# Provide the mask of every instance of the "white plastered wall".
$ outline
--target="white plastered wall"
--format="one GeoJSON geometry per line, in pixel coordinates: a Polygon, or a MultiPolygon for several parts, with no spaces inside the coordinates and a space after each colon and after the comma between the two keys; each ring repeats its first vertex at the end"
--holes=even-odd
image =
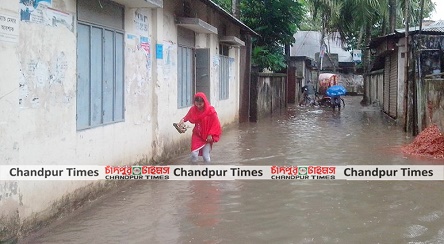
{"type": "MultiPolygon", "coordinates": [[[[112,124],[79,131],[76,127],[76,37],[75,24],[70,28],[63,26],[52,26],[40,23],[21,21],[17,11],[20,7],[17,0],[2,1],[1,9],[3,13],[9,11],[19,20],[19,34],[17,43],[7,44],[0,42],[1,52],[7,54],[8,58],[0,61],[1,66],[4,70],[0,84],[1,90],[10,93],[0,100],[0,108],[6,116],[2,116],[0,129],[2,133],[0,154],[5,160],[1,164],[23,165],[128,165],[151,157],[153,136],[153,101],[152,97],[154,84],[151,78],[152,68],[152,55],[141,49],[137,42],[125,35],[125,121],[112,124]]],[[[0,215],[6,214],[14,209],[19,209],[21,218],[25,218],[50,206],[51,202],[59,199],[65,194],[90,183],[89,181],[22,181],[18,182],[1,182],[0,215]]],[[[125,9],[125,34],[129,33],[138,36],[150,36],[151,10],[147,9],[138,10],[146,17],[148,29],[144,30],[135,21],[134,9],[125,9]]],[[[76,2],[72,0],[53,0],[52,7],[76,18],[76,2]]]]}
{"type": "MultiPolygon", "coordinates": [[[[19,106],[18,102],[19,92],[19,85],[20,61],[17,53],[19,38],[19,27],[18,22],[20,18],[18,11],[19,7],[18,1],[2,1],[0,8],[0,16],[15,19],[16,23],[9,41],[5,41],[3,37],[0,40],[0,51],[1,55],[0,64],[0,69],[1,73],[0,78],[0,152],[0,165],[15,164],[19,158],[19,151],[20,147],[19,143],[20,135],[16,132],[20,129],[19,122],[19,106]]],[[[0,181],[0,216],[4,213],[16,209],[20,196],[18,191],[16,182],[5,182],[0,181]]]]}
{"type": "MultiPolygon", "coordinates": [[[[65,26],[54,26],[38,23],[20,21],[19,0],[3,0],[0,9],[0,14],[11,16],[18,20],[16,41],[6,43],[0,40],[0,50],[4,58],[0,60],[1,73],[0,82],[0,156],[4,165],[126,165],[160,155],[170,146],[181,141],[189,140],[191,133],[179,135],[171,125],[185,115],[189,108],[177,109],[177,28],[174,15],[175,1],[165,1],[164,9],[134,8],[125,8],[125,65],[124,69],[125,121],[78,131],[76,127],[76,7],[76,0],[52,0],[52,7],[72,17],[74,21],[72,28],[65,26]],[[141,48],[141,37],[148,37],[149,50],[141,48]],[[162,58],[156,56],[157,43],[162,46],[162,58]]],[[[33,213],[46,209],[54,201],[59,200],[62,196],[90,183],[89,181],[34,181],[4,182],[0,181],[0,216],[19,210],[21,219],[28,217],[33,213]]],[[[212,62],[218,58],[218,36],[213,34],[197,35],[196,46],[210,48],[212,101],[223,124],[231,123],[237,118],[239,109],[239,48],[230,48],[230,56],[234,59],[230,66],[230,95],[228,100],[219,101],[218,62],[212,62]]]]}

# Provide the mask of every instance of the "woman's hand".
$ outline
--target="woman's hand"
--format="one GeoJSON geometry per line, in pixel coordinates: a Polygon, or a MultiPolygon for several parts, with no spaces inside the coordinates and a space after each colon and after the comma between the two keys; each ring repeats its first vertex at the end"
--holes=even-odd
{"type": "Polygon", "coordinates": [[[206,142],[211,143],[213,142],[213,139],[211,135],[208,135],[207,140],[206,138],[206,142]]]}
{"type": "Polygon", "coordinates": [[[182,127],[184,123],[184,121],[185,120],[181,119],[178,124],[180,128],[181,127],[182,127]]]}

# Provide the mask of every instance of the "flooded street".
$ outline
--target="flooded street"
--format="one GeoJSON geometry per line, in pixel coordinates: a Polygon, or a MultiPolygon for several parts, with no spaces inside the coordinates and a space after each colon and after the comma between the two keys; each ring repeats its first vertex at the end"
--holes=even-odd
{"type": "MultiPolygon", "coordinates": [[[[31,243],[444,243],[444,181],[407,181],[281,180],[239,181],[141,181],[101,199],[88,208],[31,240],[23,241],[31,243]]],[[[399,147],[413,141],[399,127],[386,120],[377,107],[362,107],[359,103],[362,97],[345,97],[346,106],[339,113],[327,108],[314,108],[289,106],[287,111],[258,122],[236,125],[225,130],[220,142],[214,145],[211,164],[244,165],[367,165],[373,164],[390,165],[443,164],[442,161],[408,157],[400,152],[399,147]]],[[[173,160],[171,164],[188,164],[188,153],[173,160]]]]}

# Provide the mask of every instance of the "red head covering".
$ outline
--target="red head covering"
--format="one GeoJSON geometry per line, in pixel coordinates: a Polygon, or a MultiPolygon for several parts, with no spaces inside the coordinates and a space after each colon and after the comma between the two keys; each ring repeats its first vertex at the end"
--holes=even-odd
{"type": "Polygon", "coordinates": [[[204,102],[204,106],[203,110],[199,110],[197,106],[193,105],[190,109],[186,116],[185,115],[184,121],[190,121],[191,123],[195,123],[199,122],[202,118],[213,113],[215,113],[215,110],[213,106],[211,106],[205,94],[201,92],[199,92],[195,94],[193,102],[197,97],[198,97],[202,98],[204,102]]]}
{"type": "Polygon", "coordinates": [[[183,119],[184,121],[188,121],[196,125],[193,130],[192,141],[192,151],[202,147],[206,144],[206,140],[209,134],[213,137],[213,141],[216,142],[218,141],[222,132],[217,114],[213,106],[211,106],[205,94],[201,92],[195,93],[194,100],[198,97],[202,98],[204,102],[203,110],[199,110],[197,106],[193,105],[190,109],[187,114],[183,119]]]}

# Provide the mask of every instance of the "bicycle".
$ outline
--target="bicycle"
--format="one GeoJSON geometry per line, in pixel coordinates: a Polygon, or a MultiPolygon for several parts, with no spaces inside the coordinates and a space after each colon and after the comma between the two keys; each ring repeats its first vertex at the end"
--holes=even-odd
{"type": "Polygon", "coordinates": [[[303,98],[303,100],[298,104],[301,106],[316,106],[317,104],[317,96],[310,96],[304,93],[303,98]]]}

